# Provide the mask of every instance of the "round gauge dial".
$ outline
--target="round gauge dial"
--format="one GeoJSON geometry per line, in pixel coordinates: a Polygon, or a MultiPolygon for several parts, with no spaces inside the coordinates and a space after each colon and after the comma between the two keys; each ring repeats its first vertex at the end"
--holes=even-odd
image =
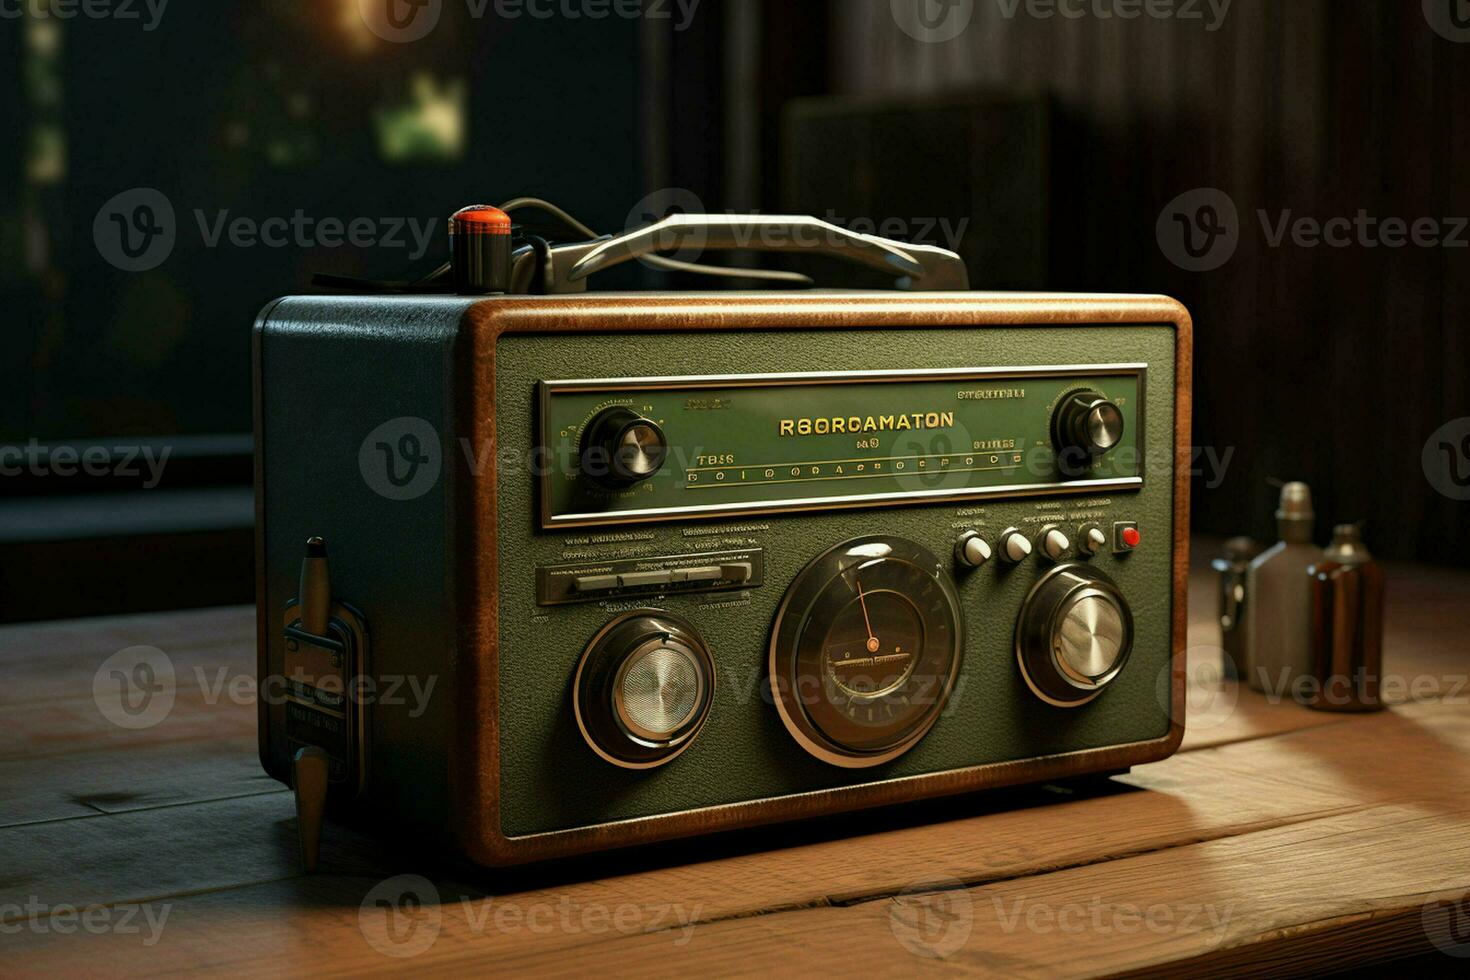
{"type": "Polygon", "coordinates": [[[872,535],[834,547],[807,566],[789,588],[773,630],[769,667],[778,710],[791,735],[813,756],[843,767],[867,767],[892,760],[916,744],[936,721],[954,683],[963,650],[961,616],[955,587],[939,560],[922,545],[900,538],[872,535]]]}

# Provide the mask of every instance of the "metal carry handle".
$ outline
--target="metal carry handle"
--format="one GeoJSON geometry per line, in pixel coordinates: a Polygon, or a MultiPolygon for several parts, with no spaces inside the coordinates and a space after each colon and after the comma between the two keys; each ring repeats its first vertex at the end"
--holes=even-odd
{"type": "Polygon", "coordinates": [[[545,268],[544,291],[548,293],[585,292],[588,277],[621,264],[659,252],[685,248],[774,252],[799,252],[832,256],[896,276],[895,287],[904,290],[963,291],[969,288],[968,274],[962,259],[954,252],[933,246],[909,244],[851,231],[809,216],[677,214],[645,227],[595,241],[552,247],[545,268]]]}

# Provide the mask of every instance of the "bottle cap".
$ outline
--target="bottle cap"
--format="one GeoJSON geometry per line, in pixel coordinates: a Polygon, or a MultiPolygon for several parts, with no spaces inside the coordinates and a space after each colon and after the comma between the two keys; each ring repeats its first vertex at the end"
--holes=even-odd
{"type": "Polygon", "coordinates": [[[1326,550],[1328,560],[1344,564],[1360,564],[1371,560],[1371,555],[1362,538],[1362,526],[1358,524],[1345,524],[1337,526],[1334,530],[1332,542],[1326,550]]]}
{"type": "Polygon", "coordinates": [[[1292,482],[1284,485],[1281,490],[1279,506],[1276,514],[1277,520],[1292,520],[1311,521],[1315,519],[1310,487],[1304,482],[1292,482]]]}

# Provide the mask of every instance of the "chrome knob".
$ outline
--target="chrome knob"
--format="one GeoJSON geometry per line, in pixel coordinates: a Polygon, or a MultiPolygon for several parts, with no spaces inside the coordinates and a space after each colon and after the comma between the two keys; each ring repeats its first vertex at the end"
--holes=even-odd
{"type": "Polygon", "coordinates": [[[612,489],[622,489],[651,478],[662,468],[668,453],[668,444],[662,429],[658,424],[625,408],[611,408],[596,416],[588,426],[581,447],[581,466],[583,473],[595,482],[612,489]]]}
{"type": "Polygon", "coordinates": [[[1065,396],[1053,415],[1052,434],[1062,471],[1070,475],[1088,471],[1098,458],[1115,448],[1122,442],[1126,427],[1125,418],[1120,407],[1097,391],[1081,390],[1065,396]]]}
{"type": "Polygon", "coordinates": [[[707,719],[715,687],[715,667],[710,652],[693,626],[679,617],[659,610],[640,610],[615,619],[595,636],[584,652],[574,680],[574,711],[579,729],[590,748],[603,759],[626,769],[647,769],[667,763],[686,749],[696,738],[707,719]]]}
{"type": "Polygon", "coordinates": [[[1123,671],[1133,645],[1134,630],[1131,610],[1119,589],[1105,575],[1088,566],[1073,564],[1056,567],[1039,581],[1025,600],[1017,626],[1015,645],[1019,667],[1028,685],[1040,699],[1060,707],[1077,707],[1098,697],[1123,671]]]}

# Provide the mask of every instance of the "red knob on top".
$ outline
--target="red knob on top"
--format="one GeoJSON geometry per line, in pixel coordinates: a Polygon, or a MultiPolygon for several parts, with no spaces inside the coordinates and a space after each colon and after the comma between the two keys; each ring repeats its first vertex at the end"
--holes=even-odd
{"type": "Polygon", "coordinates": [[[451,216],[449,230],[450,235],[469,234],[510,235],[512,231],[512,221],[507,213],[495,207],[486,205],[474,205],[462,209],[451,216]]]}
{"type": "Polygon", "coordinates": [[[506,212],[488,205],[475,205],[458,210],[448,221],[454,283],[457,292],[466,296],[508,292],[512,262],[512,220],[506,212]]]}

